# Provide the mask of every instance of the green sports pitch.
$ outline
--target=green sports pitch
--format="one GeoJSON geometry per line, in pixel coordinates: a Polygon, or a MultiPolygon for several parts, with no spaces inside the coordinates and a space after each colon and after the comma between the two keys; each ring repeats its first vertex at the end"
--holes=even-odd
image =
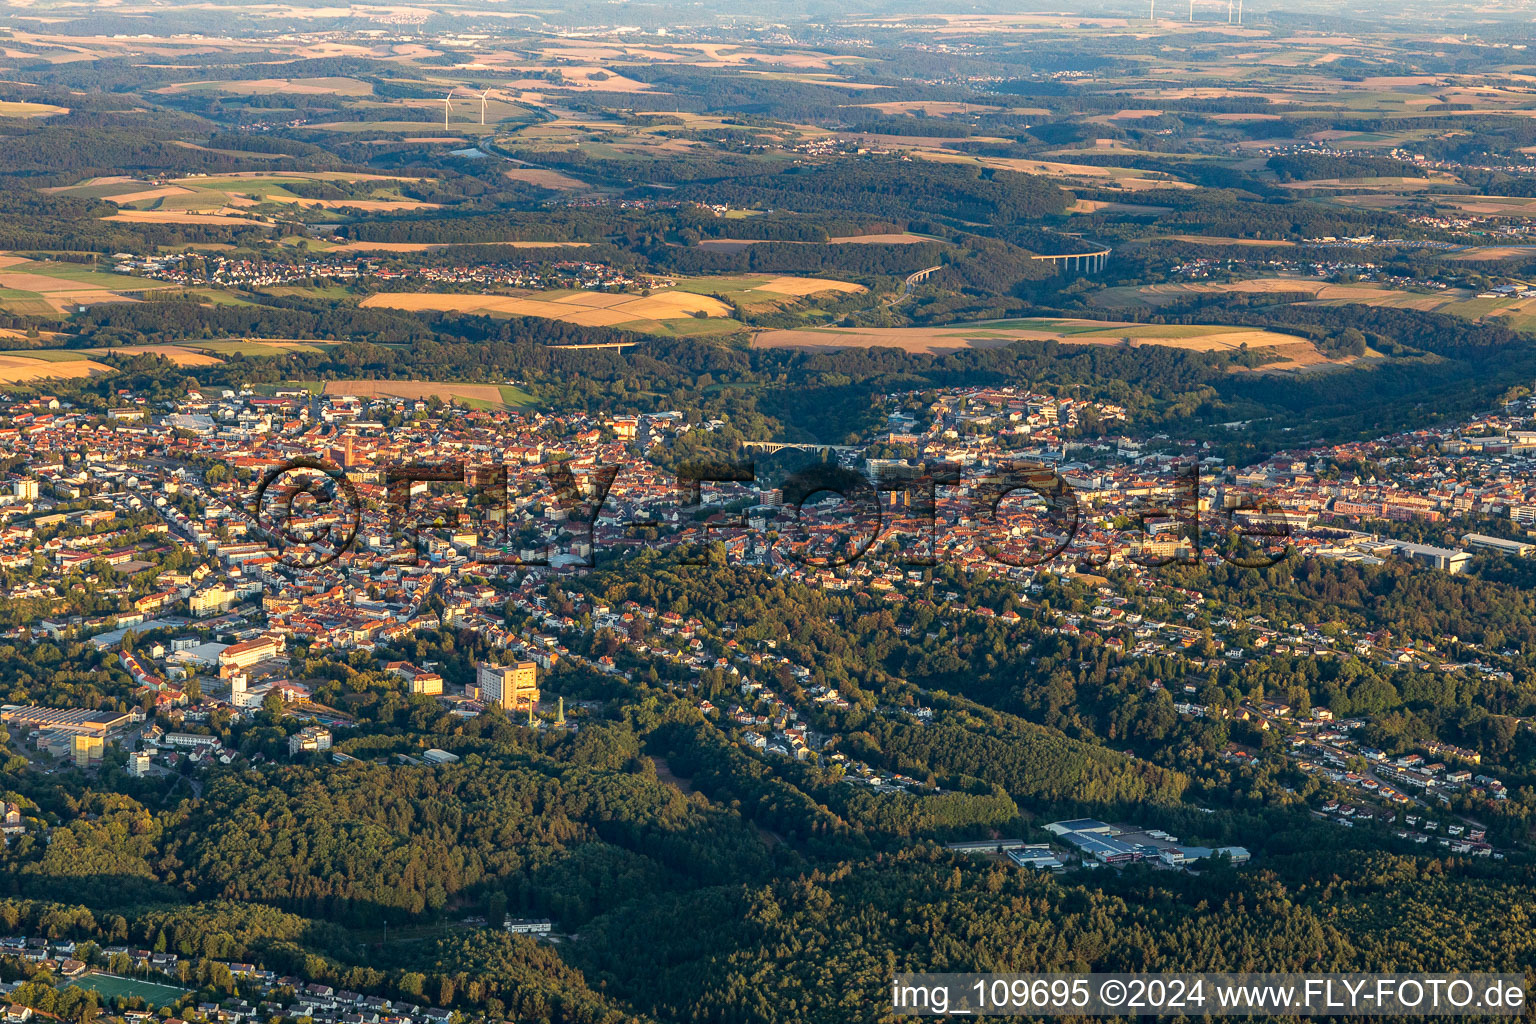
{"type": "Polygon", "coordinates": [[[69,981],[70,985],[96,992],[107,1000],[119,996],[142,999],[147,1003],[158,1005],[171,1003],[188,994],[188,990],[138,979],[100,973],[89,973],[69,981]]]}

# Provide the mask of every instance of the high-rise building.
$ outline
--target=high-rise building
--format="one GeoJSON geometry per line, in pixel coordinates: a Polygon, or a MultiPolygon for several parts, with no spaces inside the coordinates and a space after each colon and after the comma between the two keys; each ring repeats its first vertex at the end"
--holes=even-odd
{"type": "Polygon", "coordinates": [[[74,764],[78,767],[84,768],[101,761],[104,753],[104,742],[101,736],[76,733],[73,737],[72,743],[74,764]]]}
{"type": "Polygon", "coordinates": [[[508,710],[522,710],[531,712],[539,699],[536,664],[530,661],[508,666],[500,666],[487,663],[479,663],[477,673],[477,683],[483,700],[508,710]]]}

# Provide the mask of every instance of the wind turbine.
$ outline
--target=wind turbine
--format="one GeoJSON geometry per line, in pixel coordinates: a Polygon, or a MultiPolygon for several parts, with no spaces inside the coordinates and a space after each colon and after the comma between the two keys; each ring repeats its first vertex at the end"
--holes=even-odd
{"type": "Polygon", "coordinates": [[[1156,21],[1155,12],[1155,0],[1149,0],[1149,22],[1155,25],[1156,21]]]}
{"type": "Polygon", "coordinates": [[[480,97],[480,122],[481,126],[485,126],[486,108],[486,102],[488,95],[492,87],[487,87],[480,97]]]}
{"type": "Polygon", "coordinates": [[[451,104],[452,90],[445,96],[444,103],[444,126],[447,127],[449,123],[449,116],[451,109],[451,104]]]}

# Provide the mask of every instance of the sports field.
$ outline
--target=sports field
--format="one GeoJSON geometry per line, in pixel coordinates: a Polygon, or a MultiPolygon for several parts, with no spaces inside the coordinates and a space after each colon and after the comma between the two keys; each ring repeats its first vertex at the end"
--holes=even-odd
{"type": "Polygon", "coordinates": [[[73,986],[96,992],[108,999],[119,996],[127,998],[140,998],[151,1004],[160,1005],[172,1003],[188,994],[188,990],[134,978],[126,978],[114,975],[93,972],[68,981],[65,987],[73,986]]]}

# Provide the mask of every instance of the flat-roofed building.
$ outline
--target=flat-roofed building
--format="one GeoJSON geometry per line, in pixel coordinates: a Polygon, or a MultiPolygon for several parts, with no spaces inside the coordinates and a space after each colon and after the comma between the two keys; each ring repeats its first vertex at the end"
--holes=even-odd
{"type": "Polygon", "coordinates": [[[1047,824],[1046,829],[1080,850],[1085,857],[1090,857],[1104,864],[1122,864],[1142,859],[1142,851],[1135,846],[1114,838],[1121,832],[1116,827],[1094,819],[1077,819],[1047,824]]]}
{"type": "Polygon", "coordinates": [[[181,732],[167,732],[163,738],[163,744],[169,746],[194,748],[218,746],[219,742],[218,736],[181,732]]]}
{"type": "Polygon", "coordinates": [[[477,668],[477,682],[483,700],[508,710],[531,712],[539,700],[539,692],[537,680],[538,667],[533,661],[528,661],[509,666],[500,666],[482,662],[477,668]]]}
{"type": "Polygon", "coordinates": [[[1401,555],[1417,562],[1452,573],[1461,572],[1474,556],[1465,551],[1403,541],[1395,541],[1392,546],[1401,555]]]}
{"type": "Polygon", "coordinates": [[[323,727],[311,725],[288,737],[288,743],[290,756],[306,752],[317,752],[331,749],[333,739],[331,731],[323,727]]]}
{"type": "Polygon", "coordinates": [[[62,729],[83,734],[104,737],[112,731],[126,727],[130,723],[131,717],[128,713],[92,711],[88,709],[6,705],[0,708],[0,724],[11,725],[43,731],[62,729]]]}
{"type": "Polygon", "coordinates": [[[1536,545],[1529,542],[1502,538],[1474,533],[1467,533],[1461,539],[1463,544],[1470,548],[1495,551],[1517,557],[1529,557],[1536,549],[1536,545]]]}
{"type": "Polygon", "coordinates": [[[440,674],[425,670],[406,662],[392,662],[385,666],[387,671],[406,680],[410,693],[435,696],[443,694],[443,681],[440,674]]]}
{"type": "Polygon", "coordinates": [[[1011,862],[1022,867],[1028,867],[1036,870],[1057,871],[1064,870],[1065,865],[1050,849],[1047,844],[1031,844],[1021,847],[1008,849],[1005,854],[1011,862]]]}
{"type": "Polygon", "coordinates": [[[237,605],[241,599],[239,591],[217,584],[192,593],[189,598],[189,610],[194,617],[203,618],[222,613],[237,605]]]}
{"type": "Polygon", "coordinates": [[[260,637],[256,639],[232,645],[224,649],[219,655],[220,675],[226,678],[244,671],[261,662],[277,658],[281,652],[280,640],[270,637],[260,637]]]}
{"type": "Polygon", "coordinates": [[[503,923],[506,931],[513,934],[546,935],[552,931],[552,921],[546,918],[530,919],[515,918],[508,916],[503,923]]]}

